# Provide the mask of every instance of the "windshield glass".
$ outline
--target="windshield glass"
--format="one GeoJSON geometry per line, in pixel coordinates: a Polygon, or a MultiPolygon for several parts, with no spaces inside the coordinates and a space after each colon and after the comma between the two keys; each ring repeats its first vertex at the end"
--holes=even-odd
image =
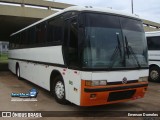
{"type": "Polygon", "coordinates": [[[148,65],[147,60],[147,49],[144,32],[143,30],[141,21],[110,15],[100,14],[90,13],[86,13],[85,16],[85,37],[83,55],[83,67],[86,68],[124,68],[143,67],[148,65]]]}
{"type": "Polygon", "coordinates": [[[126,49],[125,53],[126,55],[126,67],[133,67],[137,65],[138,64],[140,64],[141,67],[147,66],[148,62],[147,61],[147,44],[146,40],[145,35],[141,21],[136,20],[132,19],[125,18],[121,17],[120,19],[121,21],[122,29],[125,41],[125,45],[126,49]]]}

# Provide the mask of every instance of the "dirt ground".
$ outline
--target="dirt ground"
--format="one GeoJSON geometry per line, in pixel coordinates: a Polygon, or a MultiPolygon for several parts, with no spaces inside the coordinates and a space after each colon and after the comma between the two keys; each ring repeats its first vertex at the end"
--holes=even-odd
{"type": "MultiPolygon", "coordinates": [[[[58,104],[50,94],[49,92],[25,80],[18,80],[17,77],[10,72],[8,71],[4,71],[6,72],[0,72],[0,111],[62,111],[61,113],[62,113],[61,117],[56,117],[50,118],[52,117],[38,118],[26,118],[24,119],[44,120],[48,120],[52,119],[53,120],[57,119],[62,120],[85,120],[83,119],[92,120],[121,120],[129,120],[127,119],[135,120],[139,119],[140,120],[160,120],[160,115],[159,113],[159,117],[154,118],[152,117],[124,117],[100,117],[95,115],[102,111],[104,115],[105,111],[112,111],[113,116],[114,116],[115,113],[121,113],[122,111],[127,112],[133,111],[137,112],[140,111],[144,112],[148,111],[152,111],[152,113],[155,111],[160,111],[160,83],[154,83],[150,82],[149,85],[148,90],[144,98],[131,101],[128,102],[109,105],[102,106],[88,107],[79,107],[73,104],[64,105],[58,104]],[[36,88],[39,92],[37,99],[39,101],[11,101],[11,94],[12,92],[19,93],[23,92],[23,93],[31,89],[32,88],[36,88]],[[91,116],[87,117],[81,116],[83,117],[75,117],[77,116],[71,117],[67,117],[63,116],[63,110],[65,112],[69,111],[73,112],[78,111],[86,111],[91,113],[94,112],[94,117],[91,116]]],[[[13,120],[18,120],[22,118],[8,118],[6,119],[13,120]]],[[[4,120],[7,118],[0,118],[0,120],[4,120]]]]}

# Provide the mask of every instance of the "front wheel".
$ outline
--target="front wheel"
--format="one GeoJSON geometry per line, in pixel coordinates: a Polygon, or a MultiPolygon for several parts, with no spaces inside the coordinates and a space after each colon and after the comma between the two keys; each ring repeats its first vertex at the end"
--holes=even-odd
{"type": "Polygon", "coordinates": [[[149,71],[149,80],[155,82],[160,82],[160,68],[155,66],[156,67],[151,67],[149,71]]]}
{"type": "Polygon", "coordinates": [[[65,86],[63,80],[61,76],[57,76],[54,80],[52,90],[52,92],[54,96],[56,101],[61,104],[67,104],[67,100],[65,98],[65,86]]]}

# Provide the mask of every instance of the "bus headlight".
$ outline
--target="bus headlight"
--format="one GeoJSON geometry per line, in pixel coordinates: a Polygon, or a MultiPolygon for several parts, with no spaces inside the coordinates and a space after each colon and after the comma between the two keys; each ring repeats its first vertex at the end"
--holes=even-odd
{"type": "Polygon", "coordinates": [[[107,81],[105,80],[101,80],[100,82],[99,80],[99,85],[102,86],[106,86],[107,85],[107,81]]]}
{"type": "Polygon", "coordinates": [[[148,82],[148,77],[147,76],[145,77],[141,77],[139,78],[139,82],[148,82]]]}
{"type": "Polygon", "coordinates": [[[106,86],[107,84],[107,80],[97,80],[89,81],[88,79],[85,83],[86,86],[106,86]]]}

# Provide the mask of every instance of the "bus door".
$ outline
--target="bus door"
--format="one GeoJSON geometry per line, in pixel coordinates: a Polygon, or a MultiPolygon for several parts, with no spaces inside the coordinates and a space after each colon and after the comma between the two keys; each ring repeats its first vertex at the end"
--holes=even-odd
{"type": "Polygon", "coordinates": [[[78,26],[77,17],[72,17],[72,18],[65,20],[64,37],[64,47],[63,51],[65,55],[65,64],[66,64],[68,68],[67,68],[65,76],[67,81],[66,82],[66,88],[68,92],[66,94],[66,99],[67,99],[74,103],[79,104],[80,98],[80,92],[81,80],[80,73],[77,69],[79,65],[78,48],[78,26]]]}

